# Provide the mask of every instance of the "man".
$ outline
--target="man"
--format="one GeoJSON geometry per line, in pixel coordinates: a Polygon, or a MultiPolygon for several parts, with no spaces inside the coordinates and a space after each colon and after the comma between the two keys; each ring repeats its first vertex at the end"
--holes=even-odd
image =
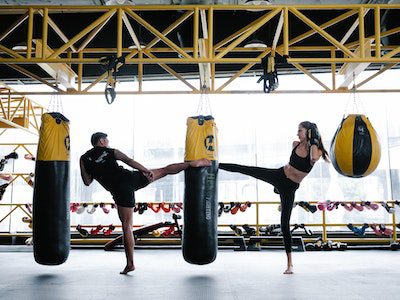
{"type": "Polygon", "coordinates": [[[109,147],[109,141],[106,134],[101,132],[97,132],[92,135],[91,140],[93,148],[86,152],[80,159],[81,176],[85,185],[88,186],[92,183],[93,179],[97,180],[104,188],[110,192],[117,206],[118,214],[122,224],[123,236],[123,240],[127,262],[124,270],[119,274],[126,274],[131,271],[135,270],[133,255],[134,245],[134,240],[132,232],[133,218],[133,208],[135,204],[134,192],[146,186],[150,183],[170,174],[176,174],[190,167],[199,167],[210,166],[211,162],[207,159],[203,159],[187,162],[172,164],[162,168],[150,170],[118,150],[109,147]],[[121,161],[138,171],[130,171],[118,165],[117,161],[121,161]]]}

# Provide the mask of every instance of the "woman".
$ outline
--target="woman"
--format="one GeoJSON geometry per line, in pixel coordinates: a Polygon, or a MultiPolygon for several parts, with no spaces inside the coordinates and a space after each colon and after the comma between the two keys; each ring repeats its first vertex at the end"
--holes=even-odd
{"type": "Polygon", "coordinates": [[[278,169],[272,169],[220,163],[219,168],[223,170],[234,172],[238,172],[272,184],[279,193],[281,200],[281,226],[287,258],[287,268],[283,274],[293,274],[292,251],[292,243],[290,229],[290,218],[296,190],[298,189],[300,183],[307,175],[311,170],[313,166],[322,156],[325,161],[329,162],[328,154],[324,147],[316,125],[317,124],[305,121],[299,124],[297,135],[300,141],[293,141],[293,149],[291,154],[289,163],[278,169]]]}

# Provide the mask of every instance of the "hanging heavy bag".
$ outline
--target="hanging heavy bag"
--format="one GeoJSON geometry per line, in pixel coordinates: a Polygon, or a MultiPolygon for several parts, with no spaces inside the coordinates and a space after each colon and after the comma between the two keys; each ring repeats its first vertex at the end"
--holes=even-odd
{"type": "Polygon", "coordinates": [[[37,263],[45,265],[59,265],[66,261],[68,257],[70,246],[70,226],[69,203],[69,151],[70,147],[69,128],[69,120],[59,113],[46,113],[42,115],[35,172],[36,179],[34,185],[33,208],[33,224],[34,256],[37,263]]]}
{"type": "Polygon", "coordinates": [[[369,120],[365,115],[355,114],[351,114],[342,120],[333,138],[330,150],[330,155],[334,168],[341,174],[348,177],[357,178],[365,177],[375,170],[379,163],[381,153],[379,139],[376,132],[372,126],[369,120]]]}
{"type": "Polygon", "coordinates": [[[218,246],[218,236],[217,227],[218,223],[217,198],[217,174],[218,170],[217,139],[217,129],[214,120],[212,116],[197,116],[187,118],[187,127],[185,157],[185,161],[190,161],[205,158],[212,160],[212,165],[208,167],[194,168],[185,169],[184,219],[182,247],[184,259],[189,263],[202,265],[213,262],[216,258],[218,246]]]}

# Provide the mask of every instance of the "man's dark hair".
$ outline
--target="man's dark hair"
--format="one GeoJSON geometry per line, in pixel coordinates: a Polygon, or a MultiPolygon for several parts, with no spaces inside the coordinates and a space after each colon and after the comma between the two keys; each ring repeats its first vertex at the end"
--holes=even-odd
{"type": "Polygon", "coordinates": [[[93,133],[91,137],[91,142],[92,146],[95,146],[98,142],[100,139],[108,137],[106,136],[108,135],[102,132],[95,132],[97,133],[93,133]]]}

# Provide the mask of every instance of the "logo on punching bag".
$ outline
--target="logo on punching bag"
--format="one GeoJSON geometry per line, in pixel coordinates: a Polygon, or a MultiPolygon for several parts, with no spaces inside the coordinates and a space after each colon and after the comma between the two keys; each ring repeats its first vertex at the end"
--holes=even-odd
{"type": "Polygon", "coordinates": [[[357,130],[359,134],[360,135],[364,135],[365,133],[364,127],[360,125],[357,127],[357,130]]]}
{"type": "Polygon", "coordinates": [[[206,137],[204,141],[204,145],[207,151],[213,151],[215,150],[214,145],[214,136],[212,135],[210,135],[206,137]]]}
{"type": "Polygon", "coordinates": [[[70,139],[69,135],[67,136],[66,136],[64,140],[64,144],[68,152],[70,149],[70,139]]]}

